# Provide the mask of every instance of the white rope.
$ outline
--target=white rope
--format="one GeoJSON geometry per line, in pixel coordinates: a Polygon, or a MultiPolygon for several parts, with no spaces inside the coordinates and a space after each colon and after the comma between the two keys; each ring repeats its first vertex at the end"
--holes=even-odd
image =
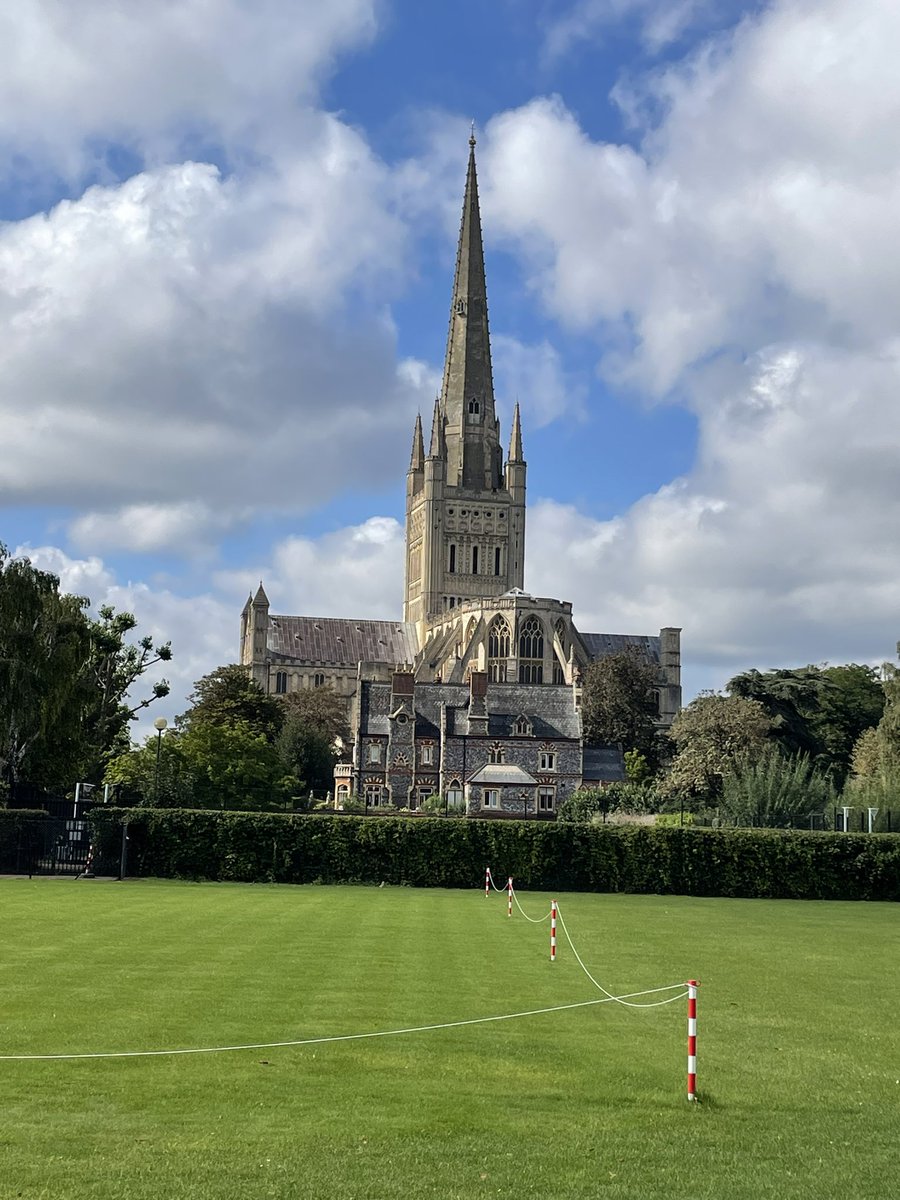
{"type": "Polygon", "coordinates": [[[262,1043],[195,1048],[172,1049],[123,1052],[0,1055],[0,1061],[45,1061],[134,1058],[216,1053],[294,1047],[405,1035],[517,1019],[597,1005],[615,1001],[623,1002],[628,999],[670,989],[657,988],[616,997],[596,999],[527,1011],[421,1026],[371,1032],[262,1043]]]}
{"type": "Polygon", "coordinates": [[[488,877],[490,881],[491,887],[497,892],[504,892],[507,890],[507,886],[499,887],[495,884],[490,868],[488,868],[488,877]]]}
{"type": "MultiPolygon", "coordinates": [[[[621,996],[615,996],[604,988],[592,975],[583,962],[569,934],[557,903],[557,917],[570,947],[580,967],[592,984],[609,1000],[631,1008],[646,1008],[662,1006],[681,999],[687,995],[687,990],[683,983],[670,985],[662,988],[652,989],[656,992],[660,992],[681,989],[677,994],[665,1000],[647,1003],[630,1003],[631,998],[638,993],[621,996]]],[[[646,992],[639,994],[651,994],[646,992]]]]}
{"type": "Polygon", "coordinates": [[[517,894],[514,885],[511,892],[516,905],[521,915],[529,922],[535,924],[540,924],[549,919],[552,914],[548,911],[542,918],[532,918],[527,915],[522,908],[518,900],[517,894]]]}

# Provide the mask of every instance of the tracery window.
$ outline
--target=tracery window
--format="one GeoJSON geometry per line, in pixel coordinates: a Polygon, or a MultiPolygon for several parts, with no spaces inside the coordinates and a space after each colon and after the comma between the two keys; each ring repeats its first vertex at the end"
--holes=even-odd
{"type": "Polygon", "coordinates": [[[533,615],[524,619],[520,625],[518,650],[519,660],[519,683],[543,683],[543,665],[544,643],[543,628],[538,618],[533,615]]]}
{"type": "Polygon", "coordinates": [[[505,618],[498,614],[491,623],[488,636],[488,671],[489,679],[493,682],[505,682],[506,678],[507,661],[510,655],[511,637],[511,630],[505,618]]]}
{"type": "Polygon", "coordinates": [[[283,671],[279,671],[276,673],[275,684],[275,690],[277,694],[284,694],[287,690],[287,673],[283,671]]]}

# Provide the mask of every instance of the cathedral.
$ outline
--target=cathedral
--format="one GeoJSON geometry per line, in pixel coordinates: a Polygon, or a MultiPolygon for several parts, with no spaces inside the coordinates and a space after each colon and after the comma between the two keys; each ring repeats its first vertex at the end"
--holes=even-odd
{"type": "Polygon", "coordinates": [[[582,673],[596,660],[634,646],[657,670],[656,703],[660,727],[668,727],[681,705],[679,628],[666,627],[656,635],[586,633],[576,629],[570,602],[530,595],[525,589],[526,466],[519,408],[515,406],[505,463],[493,390],[486,284],[473,135],[470,150],[455,271],[442,387],[434,405],[427,454],[421,416],[416,419],[407,481],[404,619],[393,621],[274,615],[262,584],[241,613],[240,660],[265,690],[276,694],[328,685],[348,699],[354,741],[350,760],[335,768],[336,803],[353,795],[372,807],[416,810],[427,797],[440,796],[445,807],[476,816],[554,817],[559,803],[581,786],[596,786],[623,778],[621,746],[584,747],[581,734],[580,699],[582,673]]]}

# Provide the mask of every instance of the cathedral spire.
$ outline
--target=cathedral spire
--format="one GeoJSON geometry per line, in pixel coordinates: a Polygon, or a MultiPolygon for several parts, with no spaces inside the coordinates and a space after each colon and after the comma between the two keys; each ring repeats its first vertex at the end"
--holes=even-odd
{"type": "Polygon", "coordinates": [[[508,461],[515,463],[524,463],[521,431],[519,401],[515,404],[513,419],[509,450],[508,461]]]}
{"type": "Polygon", "coordinates": [[[440,398],[436,396],[433,418],[429,456],[430,457],[444,458],[443,416],[441,410],[440,398]]]}
{"type": "Polygon", "coordinates": [[[410,471],[419,471],[423,469],[424,465],[424,451],[423,434],[421,418],[421,414],[417,413],[414,431],[410,464],[410,471]]]}
{"type": "Polygon", "coordinates": [[[448,468],[448,481],[467,487],[495,487],[499,485],[500,457],[497,441],[490,348],[484,259],[475,158],[475,132],[469,139],[469,155],[455,272],[441,399],[441,404],[446,420],[448,468]]]}

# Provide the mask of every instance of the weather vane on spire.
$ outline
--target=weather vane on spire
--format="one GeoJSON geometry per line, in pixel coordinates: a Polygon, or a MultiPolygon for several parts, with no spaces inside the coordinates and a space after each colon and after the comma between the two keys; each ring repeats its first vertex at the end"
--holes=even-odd
{"type": "Polygon", "coordinates": [[[476,124],[474,119],[472,119],[470,129],[470,133],[469,144],[472,148],[476,145],[475,130],[476,124]]]}

